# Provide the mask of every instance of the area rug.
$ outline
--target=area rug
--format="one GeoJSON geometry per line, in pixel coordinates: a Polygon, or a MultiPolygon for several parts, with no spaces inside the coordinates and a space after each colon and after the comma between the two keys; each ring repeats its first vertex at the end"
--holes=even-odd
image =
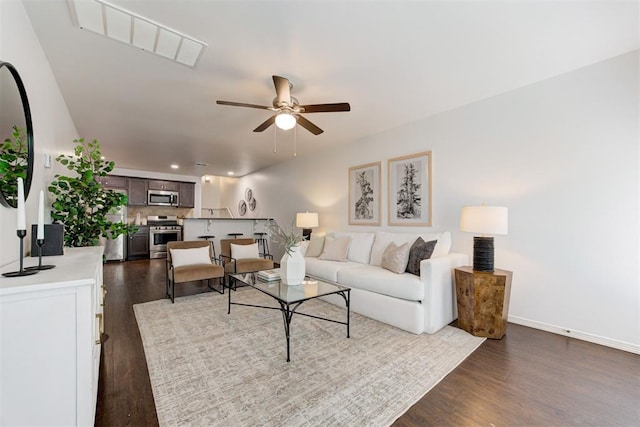
{"type": "MultiPolygon", "coordinates": [[[[381,426],[390,425],[477,348],[484,340],[449,325],[434,335],[415,335],[354,313],[351,317],[351,338],[346,338],[346,326],[302,316],[294,316],[291,325],[291,362],[286,363],[286,345],[282,315],[280,311],[232,305],[231,314],[227,314],[227,295],[206,293],[176,299],[174,304],[164,300],[135,305],[134,309],[145,351],[159,423],[163,426],[381,426]]],[[[319,300],[304,302],[299,311],[344,321],[345,309],[319,300]]],[[[234,302],[275,306],[273,300],[252,288],[232,293],[234,302]]]]}

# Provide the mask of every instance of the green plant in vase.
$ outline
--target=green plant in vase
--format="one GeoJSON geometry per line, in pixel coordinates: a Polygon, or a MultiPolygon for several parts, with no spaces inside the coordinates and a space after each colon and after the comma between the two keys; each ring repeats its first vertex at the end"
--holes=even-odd
{"type": "Polygon", "coordinates": [[[305,261],[299,244],[304,240],[301,232],[292,224],[290,228],[282,229],[275,221],[271,220],[266,223],[265,228],[270,239],[282,245],[285,249],[285,253],[280,261],[280,277],[282,282],[287,285],[298,285],[303,282],[305,275],[305,261]]]}
{"type": "Polygon", "coordinates": [[[287,255],[292,255],[292,248],[293,248],[303,241],[303,237],[300,231],[297,230],[294,222],[290,227],[282,229],[274,220],[268,220],[265,225],[265,229],[269,238],[273,241],[283,246],[287,255]]]}
{"type": "Polygon", "coordinates": [[[100,237],[114,238],[124,233],[131,233],[137,230],[135,226],[120,222],[115,223],[107,220],[107,215],[114,210],[127,204],[127,196],[122,193],[106,188],[98,181],[97,177],[105,176],[115,168],[115,162],[102,160],[100,145],[97,140],[88,142],[81,138],[73,141],[75,145],[74,155],[59,155],[56,160],[70,171],[75,172],[75,176],[69,176],[57,174],[47,189],[54,195],[51,214],[53,221],[64,225],[64,240],[65,246],[71,247],[94,246],[98,244],[100,237]]]}

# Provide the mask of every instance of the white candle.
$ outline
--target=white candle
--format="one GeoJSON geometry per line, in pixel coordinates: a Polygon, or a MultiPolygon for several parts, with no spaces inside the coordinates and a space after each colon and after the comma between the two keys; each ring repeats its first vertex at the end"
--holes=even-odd
{"type": "Polygon", "coordinates": [[[39,196],[38,220],[37,231],[37,239],[40,240],[44,240],[44,194],[43,190],[41,190],[39,196]]]}
{"type": "Polygon", "coordinates": [[[25,207],[24,193],[23,180],[19,177],[17,180],[18,199],[17,202],[17,230],[26,230],[25,207]]]}

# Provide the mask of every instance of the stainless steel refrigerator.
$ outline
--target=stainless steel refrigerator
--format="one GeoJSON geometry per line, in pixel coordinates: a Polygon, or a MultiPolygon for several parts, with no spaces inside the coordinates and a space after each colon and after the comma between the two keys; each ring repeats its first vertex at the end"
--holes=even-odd
{"type": "MultiPolygon", "coordinates": [[[[104,252],[106,261],[124,261],[126,258],[127,235],[123,234],[114,239],[107,239],[100,237],[101,245],[105,247],[104,252]]],[[[111,222],[126,222],[128,219],[126,205],[112,211],[107,216],[107,220],[111,222]]],[[[114,190],[126,194],[126,190],[114,190]]]]}

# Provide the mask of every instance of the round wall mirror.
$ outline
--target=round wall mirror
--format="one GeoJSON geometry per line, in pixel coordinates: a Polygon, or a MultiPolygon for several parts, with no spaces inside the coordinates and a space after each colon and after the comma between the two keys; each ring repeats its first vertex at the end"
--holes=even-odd
{"type": "Polygon", "coordinates": [[[24,184],[24,195],[26,200],[29,193],[32,181],[34,148],[31,115],[25,88],[18,72],[10,63],[0,61],[0,204],[9,207],[17,208],[17,178],[22,177],[24,184]]]}

